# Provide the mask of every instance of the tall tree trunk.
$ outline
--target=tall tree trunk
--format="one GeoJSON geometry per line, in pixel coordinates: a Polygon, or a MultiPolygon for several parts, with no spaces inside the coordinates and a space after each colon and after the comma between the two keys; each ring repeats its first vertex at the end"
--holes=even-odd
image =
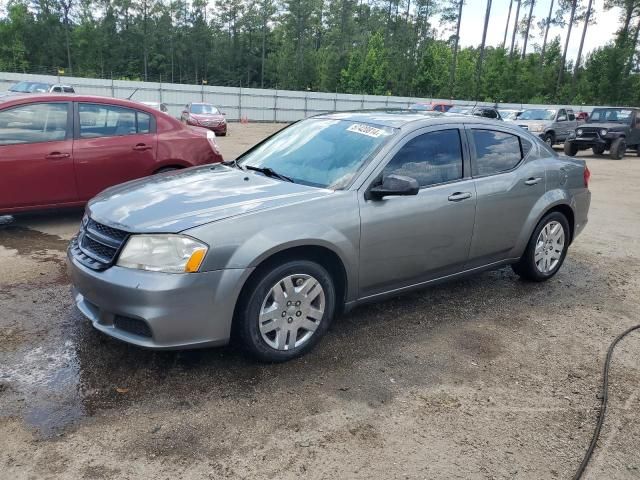
{"type": "Polygon", "coordinates": [[[564,73],[566,58],[567,51],[575,16],[575,13],[577,4],[577,0],[573,0],[571,8],[570,19],[568,26],[567,34],[563,51],[560,68],[558,75],[556,90],[557,94],[559,92],[564,73]]]}
{"type": "MultiPolygon", "coordinates": [[[[451,72],[450,77],[450,92],[452,97],[455,90],[455,78],[457,62],[457,57],[458,51],[461,20],[462,11],[464,3],[464,0],[459,0],[457,21],[456,26],[456,34],[454,42],[454,48],[453,55],[451,72]]],[[[426,24],[427,19],[425,19],[426,24]]]]}
{"type": "Polygon", "coordinates": [[[521,0],[517,0],[517,5],[514,24],[510,49],[510,59],[512,58],[514,50],[516,35],[517,35],[518,27],[519,13],[521,4],[521,0]]]}
{"type": "Polygon", "coordinates": [[[67,58],[67,64],[70,75],[72,72],[71,51],[70,46],[70,14],[73,4],[73,0],[67,0],[66,2],[64,1],[60,2],[63,12],[63,22],[65,30],[65,38],[67,58]]]}
{"type": "Polygon", "coordinates": [[[65,19],[65,36],[66,44],[67,58],[67,62],[69,73],[70,74],[72,74],[72,64],[71,60],[70,41],[69,30],[70,28],[68,19],[65,19]]]}
{"type": "Polygon", "coordinates": [[[554,4],[554,0],[551,0],[549,11],[546,24],[545,27],[545,31],[542,48],[541,53],[541,63],[544,64],[544,57],[545,55],[547,42],[548,34],[551,22],[551,18],[554,4]]]}
{"type": "Polygon", "coordinates": [[[521,59],[524,60],[525,58],[528,40],[530,28],[532,17],[532,12],[535,4],[535,0],[530,0],[530,4],[529,15],[527,21],[526,32],[525,30],[523,49],[521,56],[521,59]]]}
{"type": "Polygon", "coordinates": [[[511,14],[513,4],[513,0],[510,0],[510,1],[507,20],[505,25],[505,29],[504,36],[502,44],[502,48],[505,48],[509,25],[511,14]]]}
{"type": "Polygon", "coordinates": [[[572,91],[573,91],[578,73],[581,61],[582,52],[588,26],[590,19],[593,0],[589,0],[584,22],[584,25],[576,61],[572,83],[572,91]]]}
{"type": "Polygon", "coordinates": [[[266,16],[263,16],[262,35],[261,58],[261,88],[265,88],[264,87],[265,53],[266,49],[266,29],[267,25],[266,16]]]}
{"type": "Polygon", "coordinates": [[[477,71],[476,86],[476,93],[475,98],[477,102],[478,100],[482,70],[482,65],[484,57],[487,32],[491,8],[492,0],[487,0],[487,5],[484,23],[484,27],[483,31],[482,42],[480,48],[480,53],[478,61],[477,71]]]}
{"type": "Polygon", "coordinates": [[[626,70],[626,76],[628,77],[633,67],[633,61],[636,51],[637,46],[638,48],[638,43],[640,32],[640,14],[638,18],[638,23],[636,28],[630,49],[630,54],[627,65],[626,70]]]}
{"type": "Polygon", "coordinates": [[[634,6],[635,8],[634,2],[628,0],[624,3],[626,3],[625,18],[621,32],[624,36],[624,38],[628,38],[629,34],[629,28],[630,24],[634,11],[634,6]]]}

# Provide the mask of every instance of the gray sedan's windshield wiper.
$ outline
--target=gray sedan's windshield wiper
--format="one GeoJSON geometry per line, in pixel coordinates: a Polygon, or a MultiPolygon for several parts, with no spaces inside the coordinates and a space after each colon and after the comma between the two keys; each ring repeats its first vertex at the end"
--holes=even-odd
{"type": "Polygon", "coordinates": [[[269,177],[275,178],[293,183],[296,183],[290,177],[286,176],[275,171],[269,167],[258,167],[250,165],[244,165],[245,169],[256,171],[264,174],[269,177]]]}
{"type": "Polygon", "coordinates": [[[232,166],[241,170],[245,170],[244,169],[237,161],[237,159],[233,159],[235,160],[221,162],[222,165],[228,166],[232,166]]]}

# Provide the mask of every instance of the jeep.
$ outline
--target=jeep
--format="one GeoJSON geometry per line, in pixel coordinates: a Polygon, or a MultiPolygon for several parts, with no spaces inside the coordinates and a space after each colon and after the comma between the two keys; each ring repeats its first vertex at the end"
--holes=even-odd
{"type": "Polygon", "coordinates": [[[587,121],[587,122],[577,127],[574,132],[566,141],[564,145],[564,154],[574,157],[578,151],[591,148],[594,154],[601,155],[607,150],[612,159],[622,159],[628,148],[634,149],[640,157],[640,109],[622,107],[610,108],[595,108],[587,121]]]}

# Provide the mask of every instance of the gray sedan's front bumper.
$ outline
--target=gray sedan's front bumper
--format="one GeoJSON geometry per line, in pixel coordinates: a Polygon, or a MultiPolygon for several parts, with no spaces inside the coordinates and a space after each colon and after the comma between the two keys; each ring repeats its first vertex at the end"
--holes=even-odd
{"type": "Polygon", "coordinates": [[[188,274],[171,274],[143,271],[114,266],[103,271],[94,271],[80,264],[69,254],[69,268],[74,286],[74,294],[77,307],[92,323],[95,328],[106,334],[123,341],[147,348],[158,349],[179,349],[223,345],[229,340],[234,309],[241,287],[252,269],[230,269],[188,274]],[[141,334],[133,329],[122,329],[118,325],[136,324],[147,325],[141,334]]]}

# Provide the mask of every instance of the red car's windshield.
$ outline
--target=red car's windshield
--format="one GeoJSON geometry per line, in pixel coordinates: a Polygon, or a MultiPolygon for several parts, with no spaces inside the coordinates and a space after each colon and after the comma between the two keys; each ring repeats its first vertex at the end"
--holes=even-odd
{"type": "Polygon", "coordinates": [[[206,114],[215,115],[219,114],[219,110],[215,106],[208,104],[191,104],[191,113],[198,114],[206,114]]]}

